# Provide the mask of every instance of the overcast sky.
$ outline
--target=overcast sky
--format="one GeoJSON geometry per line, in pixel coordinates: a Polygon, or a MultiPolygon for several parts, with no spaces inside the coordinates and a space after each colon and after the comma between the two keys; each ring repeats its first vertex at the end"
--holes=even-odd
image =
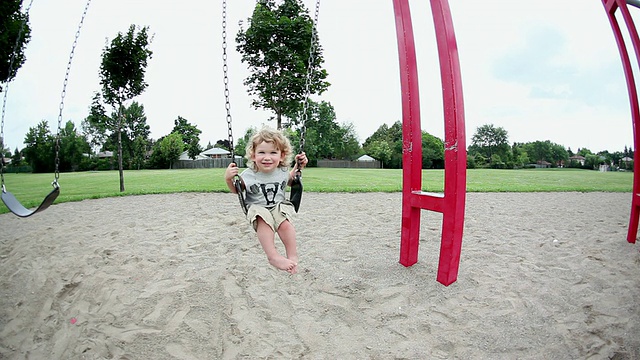
{"type": "MultiPolygon", "coordinates": [[[[572,149],[587,148],[595,152],[603,150],[620,151],[633,145],[632,125],[625,80],[617,47],[601,0],[547,0],[525,1],[489,0],[450,0],[462,71],[467,143],[479,126],[489,123],[507,130],[510,143],[548,140],[572,149]]],[[[73,120],[78,128],[86,116],[94,93],[99,90],[99,69],[103,48],[120,32],[125,33],[131,24],[149,26],[154,38],[150,48],[154,52],[146,73],[147,90],[134,100],[143,104],[154,140],[172,131],[176,117],[181,116],[202,130],[201,141],[202,146],[227,138],[227,129],[222,64],[222,0],[93,0],[90,5],[74,56],[65,99],[63,122],[73,120]]],[[[334,106],[339,123],[353,123],[361,143],[383,124],[390,125],[401,119],[400,79],[392,0],[322,0],[319,19],[319,35],[331,86],[317,101],[325,100],[334,106]]],[[[30,11],[32,38],[26,50],[27,60],[9,87],[4,129],[7,147],[22,149],[25,133],[44,119],[55,134],[62,86],[71,47],[86,0],[47,1],[35,0],[30,11]]],[[[438,60],[429,0],[412,0],[411,5],[418,59],[423,130],[443,139],[442,102],[438,60]]],[[[251,14],[255,0],[227,0],[231,108],[234,135],[237,139],[251,126],[261,126],[271,114],[250,108],[250,100],[242,83],[249,73],[234,49],[239,20],[246,20],[251,14]]],[[[305,0],[306,7],[313,9],[315,1],[305,0]]],[[[629,8],[636,18],[640,9],[629,8]]]]}

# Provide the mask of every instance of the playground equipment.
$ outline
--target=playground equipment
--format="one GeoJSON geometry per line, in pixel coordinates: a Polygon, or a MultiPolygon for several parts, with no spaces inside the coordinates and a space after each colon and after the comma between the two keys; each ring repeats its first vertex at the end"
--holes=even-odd
{"type": "Polygon", "coordinates": [[[448,0],[430,0],[438,48],[443,94],[445,137],[445,174],[444,194],[434,194],[422,192],[422,142],[420,120],[419,95],[415,46],[408,0],[393,0],[399,56],[403,110],[403,194],[400,263],[405,266],[411,266],[417,262],[420,231],[420,217],[422,209],[443,213],[442,232],[437,281],[447,286],[457,280],[463,233],[466,192],[466,146],[461,75],[456,42],[448,0]]]}
{"type": "MultiPolygon", "coordinates": [[[[6,189],[4,177],[4,166],[3,161],[0,161],[0,168],[1,198],[6,207],[13,213],[20,217],[28,217],[45,210],[54,203],[60,192],[59,179],[59,167],[60,137],[62,126],[62,118],[64,106],[64,101],[73,58],[80,34],[91,0],[87,0],[82,16],[75,35],[68,61],[62,88],[57,125],[57,133],[55,139],[55,166],[54,179],[51,185],[53,188],[45,197],[39,206],[33,209],[28,209],[10,192],[6,189]]],[[[4,120],[8,89],[8,82],[5,86],[5,91],[2,109],[0,129],[0,149],[4,149],[4,120]]],[[[19,35],[14,48],[9,68],[10,68],[10,73],[13,65],[13,54],[15,54],[19,41],[20,35],[19,35]]],[[[26,8],[26,13],[28,14],[33,2],[32,0],[26,8]]]]}
{"type": "Polygon", "coordinates": [[[635,243],[636,241],[640,216],[640,154],[637,147],[640,143],[640,110],[637,91],[628,51],[622,34],[620,26],[615,16],[615,12],[619,10],[623,18],[629,34],[636,56],[636,60],[640,66],[640,41],[636,27],[630,13],[627,4],[640,8],[640,0],[602,0],[606,12],[616,40],[622,62],[628,90],[634,133],[634,177],[632,193],[632,199],[630,219],[627,237],[628,243],[635,243]]]}

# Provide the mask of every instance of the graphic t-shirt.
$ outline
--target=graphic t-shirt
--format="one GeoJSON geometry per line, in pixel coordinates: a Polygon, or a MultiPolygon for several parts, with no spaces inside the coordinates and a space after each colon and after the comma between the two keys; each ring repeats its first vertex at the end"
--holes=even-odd
{"type": "Polygon", "coordinates": [[[240,173],[246,187],[246,202],[248,207],[255,204],[267,207],[271,207],[285,200],[285,194],[286,188],[289,178],[289,170],[286,168],[278,168],[269,173],[261,172],[257,172],[249,168],[240,173]]]}

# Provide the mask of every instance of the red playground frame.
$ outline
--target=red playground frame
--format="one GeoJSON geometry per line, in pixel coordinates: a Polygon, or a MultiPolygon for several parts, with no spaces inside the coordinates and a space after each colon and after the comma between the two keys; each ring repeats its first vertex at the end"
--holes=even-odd
{"type": "Polygon", "coordinates": [[[626,79],[631,110],[633,128],[634,144],[634,175],[631,210],[627,239],[628,243],[636,243],[640,214],[640,154],[638,151],[638,145],[640,141],[640,111],[636,86],[629,56],[620,27],[614,13],[619,9],[621,13],[628,30],[631,41],[636,54],[636,59],[640,66],[640,40],[635,25],[628,8],[627,3],[638,6],[638,1],[612,0],[602,0],[606,12],[615,36],[623,66],[626,79]]]}
{"type": "Polygon", "coordinates": [[[420,217],[422,209],[443,213],[442,234],[437,281],[447,286],[456,281],[459,267],[464,221],[466,190],[466,145],[461,75],[457,47],[448,0],[430,0],[435,28],[440,64],[443,94],[445,135],[445,161],[444,194],[422,193],[422,144],[417,69],[414,39],[408,0],[393,0],[398,45],[403,109],[403,191],[400,263],[405,266],[411,266],[417,262],[420,231],[420,217]]]}

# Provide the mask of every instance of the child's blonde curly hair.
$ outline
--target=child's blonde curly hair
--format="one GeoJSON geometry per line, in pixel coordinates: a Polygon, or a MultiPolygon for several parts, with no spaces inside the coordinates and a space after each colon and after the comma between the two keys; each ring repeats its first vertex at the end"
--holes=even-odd
{"type": "Polygon", "coordinates": [[[260,143],[265,142],[274,144],[275,146],[283,155],[278,167],[287,167],[291,164],[293,157],[293,150],[289,139],[282,132],[269,127],[264,127],[252,136],[250,140],[247,144],[245,157],[247,161],[247,166],[257,172],[257,167],[252,159],[255,153],[255,149],[260,143]]]}

